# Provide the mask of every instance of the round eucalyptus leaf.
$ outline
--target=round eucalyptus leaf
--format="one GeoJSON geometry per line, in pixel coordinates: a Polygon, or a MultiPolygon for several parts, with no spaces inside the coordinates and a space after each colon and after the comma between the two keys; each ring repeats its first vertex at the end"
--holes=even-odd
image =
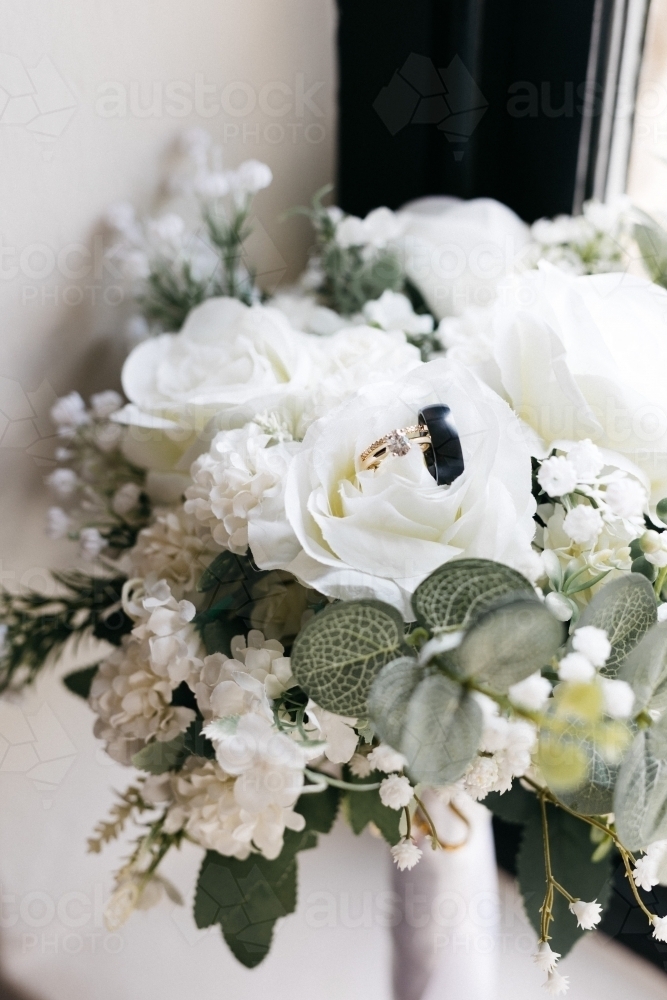
{"type": "Polygon", "coordinates": [[[450,561],[440,567],[418,586],[412,598],[412,607],[418,621],[433,631],[455,630],[467,627],[474,617],[499,598],[514,592],[533,592],[532,585],[524,576],[506,565],[489,560],[473,558],[450,561]]]}
{"type": "Polygon", "coordinates": [[[512,686],[548,664],[565,639],[565,628],[533,593],[519,594],[515,593],[498,601],[476,618],[456,651],[457,665],[462,674],[483,682],[498,693],[504,693],[512,686]]]}
{"type": "Polygon", "coordinates": [[[620,766],[614,794],[614,809],[617,832],[624,846],[631,851],[644,849],[652,842],[667,838],[667,717],[664,717],[651,727],[638,733],[620,766]]]}
{"type": "Polygon", "coordinates": [[[391,661],[382,668],[372,685],[368,701],[369,714],[377,733],[382,741],[395,749],[399,747],[409,700],[417,685],[424,675],[423,669],[414,657],[404,656],[391,661]]]}
{"type": "MultiPolygon", "coordinates": [[[[614,789],[620,765],[607,763],[595,742],[588,740],[578,740],[579,745],[588,759],[588,774],[584,783],[575,790],[559,791],[559,798],[568,806],[585,815],[603,815],[613,811],[614,789]]],[[[566,733],[562,739],[566,740],[570,737],[566,733]]]]}
{"type": "Polygon", "coordinates": [[[406,714],[399,748],[408,761],[408,769],[413,780],[433,785],[448,785],[460,778],[475,755],[481,739],[483,720],[482,711],[476,700],[457,682],[443,674],[432,674],[421,681],[410,698],[406,714]]]}
{"type": "Polygon", "coordinates": [[[623,661],[657,620],[657,606],[652,586],[642,574],[632,573],[604,585],[593,598],[582,614],[576,627],[593,626],[606,630],[613,650],[601,672],[607,676],[615,678],[623,661]]]}
{"type": "Polygon", "coordinates": [[[335,604],[313,617],[298,635],[292,648],[291,663],[293,674],[301,688],[321,707],[337,714],[358,717],[366,715],[368,695],[372,684],[382,667],[399,655],[403,648],[404,634],[404,622],[398,611],[389,605],[372,599],[335,604]]]}
{"type": "Polygon", "coordinates": [[[655,710],[663,714],[667,708],[667,621],[652,626],[637,645],[631,651],[621,666],[618,677],[631,685],[635,693],[635,701],[634,710],[635,714],[647,710],[655,710]]]}

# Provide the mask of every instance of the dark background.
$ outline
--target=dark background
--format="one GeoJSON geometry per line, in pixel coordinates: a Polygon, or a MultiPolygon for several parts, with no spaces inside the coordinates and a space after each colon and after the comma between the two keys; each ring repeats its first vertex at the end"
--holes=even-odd
{"type": "Polygon", "coordinates": [[[345,211],[362,216],[378,204],[395,208],[413,198],[429,194],[451,194],[466,198],[488,196],[508,204],[527,221],[572,210],[594,0],[339,0],[340,91],[338,200],[345,211]],[[471,132],[467,140],[440,129],[444,95],[457,118],[452,128],[471,132]],[[466,69],[463,76],[446,72],[457,55],[466,69]],[[445,69],[446,85],[434,72],[445,69]],[[426,99],[412,109],[420,94],[426,99]]]}

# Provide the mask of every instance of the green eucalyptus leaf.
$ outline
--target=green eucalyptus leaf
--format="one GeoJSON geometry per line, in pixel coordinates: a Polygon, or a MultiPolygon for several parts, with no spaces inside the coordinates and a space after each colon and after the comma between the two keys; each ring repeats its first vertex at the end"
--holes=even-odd
{"type": "Polygon", "coordinates": [[[615,677],[622,663],[657,619],[656,600],[650,583],[643,575],[634,573],[622,577],[607,584],[595,595],[579,619],[578,627],[593,626],[606,630],[612,647],[612,652],[605,666],[601,671],[606,676],[615,677]]]}
{"type": "Polygon", "coordinates": [[[399,750],[407,758],[410,775],[417,781],[435,785],[447,785],[459,779],[477,752],[482,732],[483,718],[481,709],[476,701],[459,683],[443,674],[432,674],[420,682],[410,699],[404,723],[399,750]]]}
{"type": "Polygon", "coordinates": [[[504,693],[512,686],[548,664],[565,639],[564,624],[557,620],[534,594],[515,593],[499,600],[476,617],[456,651],[457,666],[463,675],[483,682],[496,692],[504,693]]]}
{"type": "Polygon", "coordinates": [[[648,729],[640,731],[636,736],[620,767],[614,795],[614,808],[617,832],[623,844],[631,851],[643,849],[654,841],[667,838],[667,716],[664,717],[648,729]]]}
{"type": "Polygon", "coordinates": [[[298,635],[292,648],[291,663],[294,676],[300,687],[321,707],[338,714],[357,717],[366,715],[368,697],[371,686],[382,667],[397,657],[404,645],[404,623],[398,611],[389,605],[372,599],[334,604],[310,620],[298,635]]]}
{"type": "Polygon", "coordinates": [[[658,517],[662,522],[667,524],[667,498],[662,498],[658,503],[656,507],[656,512],[658,517]]]}
{"type": "Polygon", "coordinates": [[[648,710],[655,710],[661,713],[667,710],[667,622],[652,626],[622,664],[618,676],[630,684],[635,692],[635,714],[648,710]]]}
{"type": "Polygon", "coordinates": [[[473,558],[456,560],[447,563],[440,567],[418,586],[412,598],[412,607],[418,621],[433,631],[445,631],[466,628],[473,618],[500,598],[508,594],[525,591],[533,594],[533,588],[524,576],[506,565],[489,560],[473,558]]]}
{"type": "Polygon", "coordinates": [[[612,812],[614,807],[614,789],[618,775],[619,765],[610,764],[601,753],[599,747],[592,740],[579,740],[578,742],[588,760],[588,774],[585,782],[578,789],[571,791],[559,790],[559,799],[575,810],[585,815],[602,815],[612,812]]]}
{"type": "Polygon", "coordinates": [[[179,770],[189,753],[185,746],[185,733],[181,733],[171,741],[153,741],[132,756],[132,764],[138,769],[156,775],[172,770],[179,770]]]}
{"type": "Polygon", "coordinates": [[[415,658],[406,656],[391,661],[382,668],[372,685],[368,701],[369,715],[381,740],[395,749],[401,745],[401,737],[406,716],[409,699],[423,676],[423,669],[415,658]]]}

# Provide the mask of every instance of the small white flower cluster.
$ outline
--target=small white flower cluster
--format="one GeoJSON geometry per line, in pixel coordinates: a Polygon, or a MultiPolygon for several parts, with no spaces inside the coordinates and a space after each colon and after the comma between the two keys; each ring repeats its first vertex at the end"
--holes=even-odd
{"type": "Polygon", "coordinates": [[[364,219],[351,215],[343,215],[339,219],[335,213],[332,220],[336,222],[335,239],[339,246],[346,248],[353,247],[362,248],[362,256],[369,257],[379,250],[384,250],[391,246],[402,234],[404,230],[404,223],[402,219],[389,209],[385,207],[373,209],[364,219]]]}
{"type": "Polygon", "coordinates": [[[240,206],[251,196],[266,188],[272,183],[273,175],[268,165],[253,159],[245,161],[236,169],[222,169],[222,151],[220,146],[214,145],[210,134],[204,129],[195,128],[184,131],[179,140],[179,161],[169,175],[168,184],[171,193],[175,195],[195,196],[206,202],[230,195],[240,206]]]}
{"type": "Polygon", "coordinates": [[[582,215],[576,216],[561,215],[553,219],[539,219],[531,226],[531,235],[537,246],[537,257],[551,262],[563,270],[576,275],[605,273],[622,270],[625,265],[628,241],[632,228],[629,215],[630,203],[626,196],[604,205],[594,200],[584,203],[582,215]]]}
{"type": "Polygon", "coordinates": [[[550,609],[563,620],[571,619],[574,609],[572,598],[563,599],[560,589],[565,571],[571,576],[576,572],[588,570],[592,576],[611,570],[629,571],[631,564],[630,544],[636,539],[646,536],[646,549],[659,561],[662,557],[662,543],[658,532],[645,532],[644,514],[648,512],[648,494],[642,473],[637,468],[634,473],[627,471],[629,462],[618,457],[618,465],[611,453],[604,453],[587,438],[572,445],[564,445],[541,463],[537,475],[537,481],[550,500],[538,504],[537,513],[544,526],[538,526],[535,541],[543,550],[544,569],[553,589],[546,599],[550,609]],[[552,552],[559,560],[554,564],[552,552]]]}
{"type": "Polygon", "coordinates": [[[559,662],[558,671],[559,679],[564,682],[589,683],[596,679],[602,690],[604,711],[606,715],[613,719],[626,719],[630,717],[634,706],[635,696],[631,686],[625,681],[603,677],[598,672],[605,664],[611,653],[611,645],[605,630],[592,626],[583,626],[575,631],[572,636],[572,651],[567,653],[559,662]]]}
{"type": "Polygon", "coordinates": [[[667,840],[658,840],[648,846],[643,856],[637,860],[633,874],[634,880],[637,886],[648,891],[656,885],[667,885],[667,840]]]}
{"type": "Polygon", "coordinates": [[[81,553],[85,560],[93,560],[105,549],[109,532],[120,525],[137,526],[143,516],[141,509],[142,486],[136,471],[128,465],[121,452],[122,428],[110,418],[122,405],[122,398],[117,392],[111,390],[92,395],[88,408],[78,392],[72,392],[56,401],[51,410],[51,418],[63,443],[55,452],[56,461],[63,463],[46,477],[47,484],[63,505],[49,507],[47,514],[47,535],[54,540],[68,536],[79,540],[81,553]]]}
{"type": "Polygon", "coordinates": [[[122,644],[100,666],[91,686],[90,703],[96,715],[95,735],[106,741],[109,756],[129,765],[132,755],[150,740],[169,741],[186,729],[196,716],[192,709],[172,705],[172,693],[181,683],[189,678],[205,654],[198,632],[191,623],[196,608],[188,601],[177,602],[165,580],[130,581],[124,586],[123,609],[136,623],[131,633],[123,638],[122,644]]]}
{"type": "Polygon", "coordinates": [[[536,744],[536,729],[529,721],[509,719],[500,714],[498,706],[484,695],[475,695],[484,713],[484,725],[478,754],[470,764],[462,780],[462,789],[474,799],[482,800],[491,792],[504,793],[511,788],[513,778],[523,776],[531,766],[531,754],[536,744]]]}
{"type": "MultiPolygon", "coordinates": [[[[554,996],[563,996],[569,991],[569,977],[561,975],[556,968],[561,955],[551,949],[548,941],[540,941],[537,951],[532,957],[539,970],[547,974],[547,979],[542,986],[548,994],[554,996]]],[[[583,930],[592,930],[599,924],[602,914],[602,906],[595,900],[591,902],[580,900],[575,900],[569,904],[569,911],[575,916],[578,926],[583,930]]]]}

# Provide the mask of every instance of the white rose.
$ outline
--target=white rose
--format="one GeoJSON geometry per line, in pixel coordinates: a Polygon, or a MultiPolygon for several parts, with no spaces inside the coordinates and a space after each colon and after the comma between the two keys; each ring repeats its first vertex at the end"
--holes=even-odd
{"type": "Polygon", "coordinates": [[[400,242],[407,275],[423,295],[432,313],[439,318],[451,315],[460,315],[467,306],[485,306],[494,299],[500,279],[524,266],[522,260],[531,244],[530,230],[513,211],[493,199],[481,198],[468,201],[433,197],[409,203],[397,215],[406,225],[400,242]]]}
{"type": "Polygon", "coordinates": [[[261,507],[249,513],[249,543],[256,561],[263,568],[284,568],[292,572],[303,582],[329,596],[343,598],[374,597],[392,604],[410,618],[410,597],[417,584],[440,565],[459,556],[479,556],[514,564],[525,561],[534,530],[530,459],[519,424],[505,403],[459,363],[440,360],[420,366],[397,382],[371,386],[311,426],[288,471],[284,515],[294,533],[291,562],[285,561],[285,530],[273,508],[270,519],[261,507]],[[360,470],[359,457],[368,445],[393,429],[414,424],[421,406],[439,401],[450,406],[461,441],[466,470],[449,487],[437,486],[416,446],[406,456],[387,458],[376,472],[360,470]],[[283,539],[282,560],[276,561],[272,541],[273,532],[283,539]]]}
{"type": "Polygon", "coordinates": [[[504,289],[504,300],[492,307],[493,334],[487,359],[476,370],[502,395],[531,430],[533,453],[546,456],[554,442],[591,440],[600,448],[614,451],[613,464],[643,479],[654,503],[667,494],[667,406],[664,387],[667,376],[667,291],[643,279],[618,272],[573,278],[544,261],[536,271],[528,272],[504,289]]]}
{"type": "Polygon", "coordinates": [[[312,373],[313,353],[311,338],[293,329],[282,313],[262,305],[246,306],[235,299],[222,297],[208,300],[192,311],[179,334],[164,334],[141,343],[132,351],[125,363],[122,375],[123,390],[131,403],[113,418],[130,426],[124,447],[127,457],[141,467],[166,471],[174,468],[185,451],[201,433],[213,416],[239,407],[248,407],[250,416],[267,405],[267,397],[279,397],[287,391],[306,384],[312,373]]]}

